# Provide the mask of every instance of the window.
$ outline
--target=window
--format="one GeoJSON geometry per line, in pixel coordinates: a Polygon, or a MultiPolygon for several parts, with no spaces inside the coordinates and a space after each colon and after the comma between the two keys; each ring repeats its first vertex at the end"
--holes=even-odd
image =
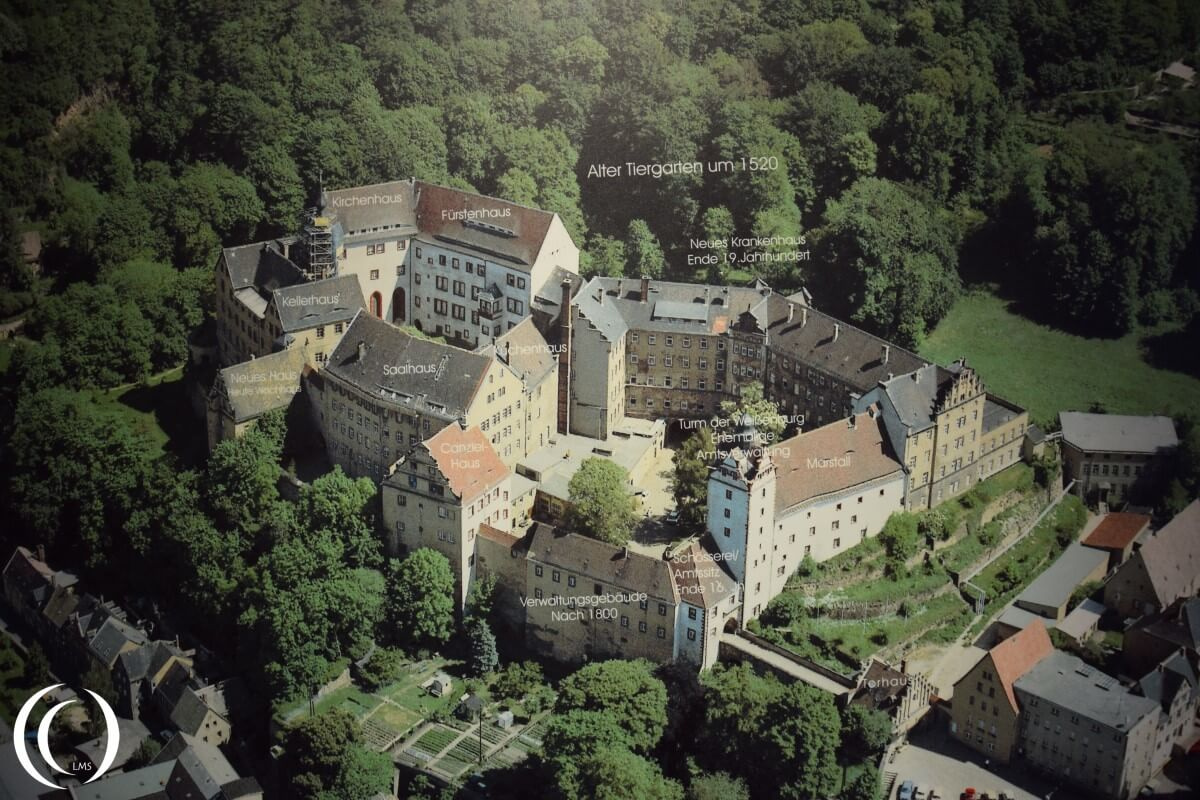
{"type": "Polygon", "coordinates": [[[688,628],[687,633],[687,638],[691,641],[695,641],[696,637],[696,631],[688,628]]]}
{"type": "Polygon", "coordinates": [[[511,274],[506,274],[506,284],[509,286],[515,286],[515,276],[511,274]]]}
{"type": "Polygon", "coordinates": [[[435,276],[435,281],[436,289],[443,291],[447,290],[449,285],[449,281],[447,277],[443,276],[435,276]]]}
{"type": "Polygon", "coordinates": [[[833,542],[833,545],[835,548],[840,547],[840,538],[835,538],[833,542]]]}
{"type": "Polygon", "coordinates": [[[661,639],[665,638],[665,630],[663,626],[658,626],[656,632],[657,638],[661,639]]]}
{"type": "Polygon", "coordinates": [[[665,616],[667,612],[667,608],[665,604],[660,603],[658,606],[658,612],[660,616],[665,616]]]}
{"type": "Polygon", "coordinates": [[[535,575],[539,577],[543,576],[544,571],[542,565],[535,565],[535,575]]]}
{"type": "Polygon", "coordinates": [[[320,339],[324,338],[325,334],[325,326],[318,326],[316,329],[316,338],[320,339]]]}
{"type": "Polygon", "coordinates": [[[457,296],[465,296],[465,282],[457,280],[453,282],[453,293],[457,296]]]}
{"type": "Polygon", "coordinates": [[[507,298],[507,308],[510,313],[517,314],[523,314],[523,302],[514,298],[507,298]]]}
{"type": "Polygon", "coordinates": [[[561,583],[561,574],[559,570],[552,570],[552,581],[556,583],[561,583]]]}
{"type": "Polygon", "coordinates": [[[456,270],[460,268],[460,262],[459,258],[452,258],[451,262],[452,268],[456,270]]]}
{"type": "Polygon", "coordinates": [[[629,628],[629,617],[626,615],[621,615],[620,620],[621,627],[625,628],[629,628]]]}
{"type": "Polygon", "coordinates": [[[648,629],[648,624],[644,621],[639,621],[639,632],[646,633],[648,629]]]}
{"type": "Polygon", "coordinates": [[[569,587],[575,587],[577,582],[576,577],[570,574],[568,577],[567,583],[569,587]]]}
{"type": "Polygon", "coordinates": [[[688,618],[693,620],[697,619],[697,609],[691,606],[688,610],[688,618]]]}

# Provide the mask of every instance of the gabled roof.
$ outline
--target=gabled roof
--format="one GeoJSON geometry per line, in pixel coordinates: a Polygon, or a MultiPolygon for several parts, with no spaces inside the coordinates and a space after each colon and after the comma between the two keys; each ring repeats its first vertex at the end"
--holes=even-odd
{"type": "Polygon", "coordinates": [[[914,432],[920,431],[934,424],[939,395],[953,382],[954,374],[941,367],[931,363],[906,374],[901,374],[880,383],[882,389],[895,409],[902,425],[914,432]]]}
{"type": "Polygon", "coordinates": [[[107,665],[112,666],[122,649],[130,645],[139,645],[147,643],[147,637],[142,631],[114,616],[109,616],[100,627],[89,643],[90,649],[107,665]]]}
{"type": "Polygon", "coordinates": [[[890,375],[914,371],[928,363],[918,355],[822,312],[774,293],[767,300],[764,311],[769,348],[775,353],[794,359],[833,375],[861,392],[868,391],[890,375]],[[888,357],[884,360],[885,345],[888,357]]]}
{"type": "Polygon", "coordinates": [[[417,181],[417,204],[416,223],[421,234],[437,241],[462,247],[503,262],[505,266],[526,271],[536,262],[555,216],[553,213],[474,193],[417,181]]]}
{"type": "Polygon", "coordinates": [[[528,385],[535,385],[554,370],[558,358],[534,324],[532,317],[527,317],[500,337],[492,344],[485,345],[479,352],[490,356],[497,352],[501,361],[505,363],[528,385]]]}
{"type": "Polygon", "coordinates": [[[449,424],[420,445],[427,451],[449,483],[450,490],[465,503],[493,487],[509,474],[509,470],[501,460],[490,442],[477,426],[466,429],[457,424],[449,424]]]}
{"type": "Polygon", "coordinates": [[[1083,544],[1090,547],[1120,550],[1130,545],[1136,538],[1151,523],[1151,518],[1147,515],[1122,512],[1109,512],[1101,521],[1088,537],[1083,540],[1083,544]]]}
{"type": "Polygon", "coordinates": [[[526,537],[530,542],[527,554],[528,559],[575,572],[603,585],[606,592],[615,589],[644,592],[650,597],[662,600],[678,601],[671,571],[667,562],[577,534],[560,532],[548,525],[535,525],[526,537]]]}
{"type": "Polygon", "coordinates": [[[1173,448],[1179,443],[1172,419],[1164,416],[1143,416],[1090,413],[1063,411],[1059,415],[1064,442],[1084,451],[1153,454],[1164,448],[1173,448]]]}
{"type": "Polygon", "coordinates": [[[239,363],[220,370],[212,390],[230,410],[235,423],[250,421],[274,409],[287,408],[300,390],[301,377],[304,373],[307,357],[305,349],[298,346],[239,363]]]}
{"type": "Polygon", "coordinates": [[[321,200],[321,214],[339,224],[343,234],[353,239],[370,235],[374,227],[393,226],[390,231],[397,227],[408,233],[415,229],[416,211],[416,197],[414,181],[402,180],[348,188],[324,191],[321,200]]]}
{"type": "Polygon", "coordinates": [[[1158,703],[1165,712],[1169,712],[1175,698],[1181,690],[1185,690],[1194,699],[1198,690],[1198,677],[1196,671],[1183,653],[1176,651],[1139,680],[1138,689],[1143,696],[1158,703]]]}
{"type": "Polygon", "coordinates": [[[287,333],[350,320],[359,309],[365,308],[360,285],[356,276],[348,274],[279,288],[272,293],[271,302],[279,316],[283,331],[287,333]]]}
{"type": "Polygon", "coordinates": [[[994,647],[988,653],[996,670],[996,674],[1002,685],[1011,708],[1014,712],[1018,711],[1014,687],[1015,683],[1035,665],[1052,653],[1054,649],[1044,626],[1040,620],[1034,620],[1031,624],[994,647]]]}
{"type": "Polygon", "coordinates": [[[1164,608],[1179,598],[1193,595],[1200,586],[1200,500],[1195,500],[1166,525],[1146,540],[1134,557],[1142,561],[1159,603],[1164,608]]]}
{"type": "Polygon", "coordinates": [[[298,266],[283,255],[277,241],[263,241],[235,247],[230,247],[222,249],[222,259],[234,290],[251,288],[268,294],[278,288],[303,282],[305,276],[298,266]]]}
{"type": "Polygon", "coordinates": [[[591,283],[582,289],[572,300],[579,317],[594,326],[606,341],[614,343],[630,329],[622,316],[611,301],[606,302],[603,294],[590,291],[591,283]]]}
{"type": "Polygon", "coordinates": [[[894,458],[881,418],[864,412],[787,439],[770,448],[769,454],[777,470],[775,503],[776,511],[782,511],[819,496],[853,487],[877,479],[903,472],[902,464],[894,458]]]}
{"type": "Polygon", "coordinates": [[[491,364],[487,357],[451,346],[415,337],[361,310],[355,317],[330,356],[322,373],[349,383],[383,403],[437,415],[443,419],[453,419],[465,416],[491,364]]]}

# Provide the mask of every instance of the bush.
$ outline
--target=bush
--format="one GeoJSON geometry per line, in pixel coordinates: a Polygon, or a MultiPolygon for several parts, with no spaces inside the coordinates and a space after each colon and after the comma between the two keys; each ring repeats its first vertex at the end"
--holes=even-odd
{"type": "Polygon", "coordinates": [[[370,660],[359,669],[359,678],[365,688],[371,691],[391,683],[397,679],[403,660],[400,651],[388,648],[380,648],[375,651],[370,660]]]}
{"type": "Polygon", "coordinates": [[[772,599],[761,616],[764,625],[776,627],[787,627],[798,621],[805,619],[808,615],[808,607],[806,598],[797,592],[785,592],[772,599]]]}
{"type": "Polygon", "coordinates": [[[918,528],[918,518],[916,514],[909,512],[895,512],[888,519],[878,538],[888,554],[889,560],[906,561],[919,551],[921,544],[918,528]]]}
{"type": "Polygon", "coordinates": [[[510,663],[504,669],[500,671],[493,687],[494,696],[502,700],[520,700],[544,684],[543,675],[541,666],[537,662],[527,661],[516,663],[510,663]]]}
{"type": "Polygon", "coordinates": [[[1170,289],[1160,289],[1146,295],[1142,299],[1138,314],[1138,320],[1141,325],[1151,326],[1163,322],[1175,320],[1179,314],[1174,297],[1170,289]]]}
{"type": "Polygon", "coordinates": [[[1001,530],[1002,526],[998,520],[992,520],[985,525],[980,529],[977,537],[981,543],[986,547],[990,547],[996,544],[1001,538],[1001,530]]]}

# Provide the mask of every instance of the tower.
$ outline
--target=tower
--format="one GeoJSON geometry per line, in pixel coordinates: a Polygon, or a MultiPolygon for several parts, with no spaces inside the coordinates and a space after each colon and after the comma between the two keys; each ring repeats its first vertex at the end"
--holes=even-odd
{"type": "Polygon", "coordinates": [[[304,247],[302,251],[303,269],[308,280],[312,281],[332,277],[335,273],[332,222],[328,217],[318,215],[314,208],[306,212],[302,233],[304,247]]]}
{"type": "Polygon", "coordinates": [[[741,625],[758,616],[770,599],[770,554],[775,523],[774,513],[776,481],[776,468],[751,416],[745,413],[732,433],[718,431],[714,436],[719,454],[724,455],[710,473],[708,485],[708,531],[741,588],[741,625]]]}

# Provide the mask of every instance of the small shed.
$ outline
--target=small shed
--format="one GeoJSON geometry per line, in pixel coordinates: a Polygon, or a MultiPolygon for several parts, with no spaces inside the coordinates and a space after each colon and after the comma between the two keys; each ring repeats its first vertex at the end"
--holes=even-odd
{"type": "Polygon", "coordinates": [[[499,713],[496,722],[497,727],[507,730],[514,724],[514,713],[510,710],[504,710],[499,713]]]}
{"type": "Polygon", "coordinates": [[[459,706],[457,712],[459,717],[466,721],[473,722],[478,720],[482,714],[484,707],[483,701],[476,695],[473,694],[468,696],[459,706]]]}
{"type": "Polygon", "coordinates": [[[447,674],[439,670],[430,681],[427,687],[430,694],[436,697],[442,697],[447,695],[453,688],[453,679],[447,674]]]}

